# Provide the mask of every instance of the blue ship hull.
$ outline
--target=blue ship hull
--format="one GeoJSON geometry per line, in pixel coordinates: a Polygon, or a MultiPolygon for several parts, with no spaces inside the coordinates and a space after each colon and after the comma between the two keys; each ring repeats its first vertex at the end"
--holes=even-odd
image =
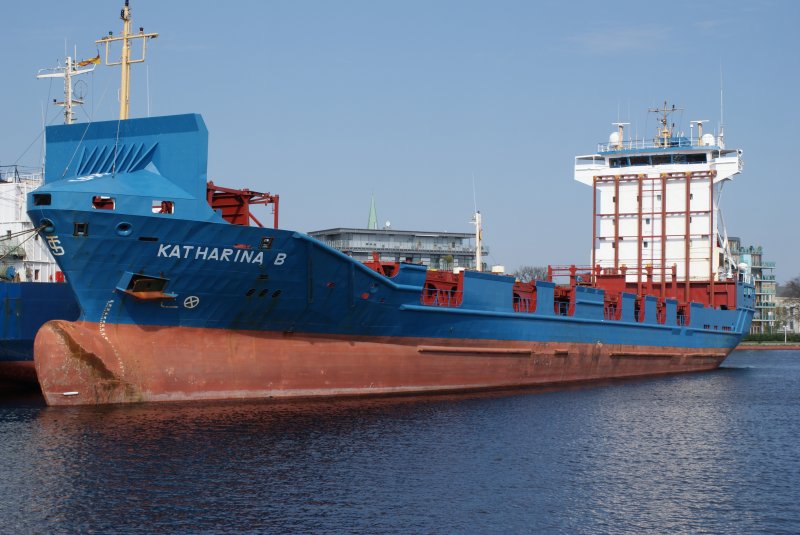
{"type": "Polygon", "coordinates": [[[633,321],[633,302],[620,320],[604,320],[602,293],[590,288],[577,288],[577,310],[573,316],[556,315],[553,303],[553,283],[538,281],[539,303],[535,312],[525,314],[514,311],[511,297],[514,278],[478,272],[465,272],[464,301],[458,308],[421,305],[426,267],[401,263],[398,275],[388,279],[338,251],[302,233],[192,221],[163,221],[126,215],[125,222],[142,233],[120,238],[113,230],[119,219],[110,214],[71,212],[65,216],[51,210],[41,210],[42,216],[54,222],[54,229],[70,227],[73,219],[89,222],[90,236],[78,238],[55,233],[64,248],[81,252],[58,261],[80,297],[82,321],[137,325],[371,336],[572,342],[656,346],[733,349],[749,322],[750,310],[715,310],[698,305],[693,308],[690,326],[679,326],[675,317],[669,323],[657,323],[655,314],[645,314],[644,322],[633,321]],[[166,281],[163,299],[140,299],[124,291],[136,274],[166,281]],[[272,239],[272,249],[257,249],[264,237],[272,239]],[[195,297],[198,304],[189,309],[186,298],[195,297]],[[235,249],[234,244],[247,244],[251,249],[235,249]],[[185,237],[180,241],[163,237],[185,237]]]}
{"type": "Polygon", "coordinates": [[[536,309],[521,313],[513,305],[514,278],[478,272],[464,272],[459,306],[445,307],[425,302],[426,268],[402,263],[390,278],[300,232],[231,225],[207,203],[205,174],[206,131],[199,116],[179,116],[122,122],[96,123],[88,127],[49,127],[47,183],[29,199],[29,213],[73,287],[82,310],[78,323],[56,322],[42,330],[36,342],[37,369],[48,404],[91,403],[200,398],[369,394],[500,387],[700,370],[716,367],[747,332],[753,312],[752,286],[735,282],[735,309],[721,309],[690,303],[690,325],[681,325],[675,300],[665,299],[666,317],[659,317],[656,298],[643,297],[643,313],[635,317],[635,295],[622,293],[620,319],[606,319],[603,289],[575,286],[571,315],[557,314],[555,284],[538,280],[536,309]],[[107,165],[117,134],[116,164],[107,165]],[[171,209],[159,214],[156,201],[171,209]]]}

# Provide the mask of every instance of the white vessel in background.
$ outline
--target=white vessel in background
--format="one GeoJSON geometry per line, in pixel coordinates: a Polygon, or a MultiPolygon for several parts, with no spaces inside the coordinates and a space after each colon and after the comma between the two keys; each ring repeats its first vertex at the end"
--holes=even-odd
{"type": "Polygon", "coordinates": [[[26,199],[28,194],[42,184],[43,177],[40,169],[32,169],[14,166],[0,166],[0,279],[4,281],[19,282],[63,282],[63,277],[44,242],[40,239],[26,213],[27,206],[26,199]]]}

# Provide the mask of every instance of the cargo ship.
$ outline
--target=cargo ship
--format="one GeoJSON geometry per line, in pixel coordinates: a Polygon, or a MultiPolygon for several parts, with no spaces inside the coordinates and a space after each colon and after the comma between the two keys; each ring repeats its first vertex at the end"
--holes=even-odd
{"type": "MultiPolygon", "coordinates": [[[[120,37],[104,37],[107,65],[121,65],[120,120],[47,127],[45,184],[29,195],[28,214],[72,286],[82,311],[77,321],[49,320],[39,331],[33,345],[37,377],[48,405],[79,405],[240,398],[371,396],[513,388],[716,369],[748,330],[754,311],[754,289],[744,266],[733,265],[718,206],[722,187],[741,171],[741,150],[725,149],[723,135],[702,134],[703,121],[694,122],[689,137],[674,131],[666,118],[674,109],[659,109],[660,127],[654,139],[625,141],[624,124],[593,154],[576,158],[574,178],[593,187],[592,259],[588,266],[548,267],[547,280],[526,281],[477,270],[432,271],[418,264],[385,261],[377,255],[362,263],[302,232],[279,227],[279,195],[221,187],[207,179],[208,130],[198,114],[128,119],[129,64],[144,59],[144,43],[158,34],[132,33],[127,0],[120,16],[125,23],[120,37]],[[272,226],[263,226],[253,209],[257,205],[272,206],[272,226]],[[108,43],[122,40],[122,60],[108,63],[108,43]],[[130,60],[130,40],[142,40],[142,59],[130,60]]],[[[480,214],[476,213],[476,255],[480,255],[480,214]]]]}
{"type": "Polygon", "coordinates": [[[0,166],[0,298],[2,302],[2,315],[0,319],[0,382],[37,386],[33,358],[33,343],[37,330],[47,321],[53,319],[76,320],[79,314],[78,304],[62,273],[49,253],[47,245],[43,242],[27,216],[27,195],[43,183],[42,169],[9,166],[0,166]]]}
{"type": "Polygon", "coordinates": [[[46,183],[30,195],[29,214],[74,289],[82,311],[78,321],[50,321],[39,331],[35,343],[36,371],[48,405],[213,399],[377,395],[495,389],[709,370],[717,367],[748,330],[754,309],[754,289],[745,270],[731,263],[719,212],[721,186],[741,171],[741,151],[724,148],[724,140],[710,135],[680,136],[667,127],[660,138],[624,142],[622,127],[596,153],[576,158],[575,178],[594,187],[593,260],[587,267],[549,267],[547,280],[523,282],[509,276],[478,271],[434,271],[415,264],[375,261],[361,263],[299,231],[279,228],[277,195],[219,187],[206,179],[208,133],[201,117],[193,114],[48,127],[46,183]],[[251,209],[256,204],[273,205],[272,228],[261,225],[251,209]]]}

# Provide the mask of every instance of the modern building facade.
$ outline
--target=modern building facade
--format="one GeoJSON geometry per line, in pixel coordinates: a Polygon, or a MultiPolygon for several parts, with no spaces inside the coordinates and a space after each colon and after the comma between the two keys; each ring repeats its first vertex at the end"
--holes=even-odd
{"type": "MultiPolygon", "coordinates": [[[[336,249],[345,253],[362,262],[373,259],[373,253],[377,253],[382,261],[415,263],[422,264],[434,269],[448,270],[456,268],[475,269],[476,238],[474,233],[433,232],[397,230],[385,227],[381,229],[336,228],[310,232],[309,235],[336,249]]],[[[481,246],[482,256],[488,255],[487,247],[481,246]]]]}
{"type": "Polygon", "coordinates": [[[790,297],[782,297],[778,296],[776,299],[776,316],[780,322],[776,327],[779,332],[785,332],[791,334],[800,334],[800,298],[790,297]]]}
{"type": "Polygon", "coordinates": [[[777,303],[776,298],[777,289],[776,284],[776,279],[774,274],[775,262],[764,260],[763,248],[759,246],[742,246],[740,238],[730,237],[729,241],[731,253],[737,263],[747,264],[753,276],[756,296],[756,311],[751,324],[751,334],[761,334],[777,332],[784,328],[776,312],[777,303]]]}

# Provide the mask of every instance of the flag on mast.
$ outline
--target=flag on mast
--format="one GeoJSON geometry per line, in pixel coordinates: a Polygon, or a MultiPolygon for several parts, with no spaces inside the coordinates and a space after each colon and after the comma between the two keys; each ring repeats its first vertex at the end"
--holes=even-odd
{"type": "Polygon", "coordinates": [[[81,61],[78,63],[78,67],[83,67],[92,64],[100,64],[101,60],[100,59],[100,55],[98,52],[97,56],[81,61]]]}

